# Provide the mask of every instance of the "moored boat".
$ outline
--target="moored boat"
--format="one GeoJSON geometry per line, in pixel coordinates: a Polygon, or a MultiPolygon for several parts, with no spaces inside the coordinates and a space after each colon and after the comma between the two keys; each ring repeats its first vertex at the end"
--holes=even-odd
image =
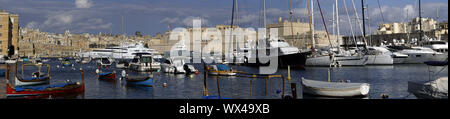
{"type": "Polygon", "coordinates": [[[125,78],[127,85],[142,86],[154,87],[153,86],[153,78],[146,76],[126,76],[125,78]]]}
{"type": "MultiPolygon", "coordinates": [[[[83,93],[85,92],[84,75],[83,70],[80,70],[81,74],[81,78],[82,82],[71,83],[67,83],[54,85],[32,86],[27,86],[23,87],[19,86],[14,86],[8,83],[6,85],[6,95],[7,97],[26,96],[45,95],[64,94],[83,93]]],[[[17,78],[17,73],[16,76],[17,78]]]]}
{"type": "Polygon", "coordinates": [[[302,79],[302,83],[303,91],[304,94],[319,96],[332,97],[363,97],[368,96],[370,89],[370,85],[366,83],[350,83],[330,82],[319,81],[304,79],[302,79]]]}
{"type": "Polygon", "coordinates": [[[408,92],[409,92],[415,95],[417,98],[422,99],[448,99],[448,77],[443,77],[434,81],[418,82],[408,82],[408,92]]]}
{"type": "Polygon", "coordinates": [[[70,60],[68,59],[63,59],[65,60],[61,61],[62,65],[65,66],[71,66],[72,64],[70,60]]]}
{"type": "Polygon", "coordinates": [[[206,70],[207,70],[210,75],[219,76],[234,76],[238,74],[232,69],[232,68],[227,65],[223,64],[218,64],[216,65],[212,65],[208,66],[206,70]]]}
{"type": "Polygon", "coordinates": [[[116,80],[116,72],[115,71],[113,72],[108,72],[98,73],[99,78],[97,79],[101,80],[114,81],[116,80]]]}

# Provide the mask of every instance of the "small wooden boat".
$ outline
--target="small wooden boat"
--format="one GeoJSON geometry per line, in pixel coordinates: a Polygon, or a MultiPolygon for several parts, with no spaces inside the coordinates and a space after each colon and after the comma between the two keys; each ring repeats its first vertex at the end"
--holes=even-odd
{"type": "Polygon", "coordinates": [[[102,80],[115,81],[116,79],[116,72],[103,72],[105,73],[101,73],[97,74],[99,75],[99,78],[97,79],[102,80]]]}
{"type": "Polygon", "coordinates": [[[125,77],[127,84],[128,85],[141,86],[145,86],[152,87],[153,85],[153,79],[147,76],[129,76],[125,77]]]}
{"type": "Polygon", "coordinates": [[[448,77],[443,77],[434,81],[418,82],[408,82],[408,92],[409,92],[415,95],[417,98],[422,99],[448,99],[448,77]]]}
{"type": "Polygon", "coordinates": [[[368,95],[370,90],[370,85],[366,83],[348,83],[332,82],[316,81],[312,80],[302,79],[302,81],[303,93],[306,94],[318,96],[333,97],[364,97],[368,95]]]}
{"type": "Polygon", "coordinates": [[[67,83],[55,85],[34,86],[28,86],[24,87],[18,86],[15,87],[7,83],[6,88],[7,86],[6,93],[6,97],[25,96],[45,95],[62,94],[63,94],[84,93],[85,89],[84,78],[84,74],[82,70],[80,70],[81,74],[81,78],[82,82],[71,83],[67,83]]]}
{"type": "Polygon", "coordinates": [[[210,75],[221,76],[235,76],[237,73],[233,70],[228,65],[222,64],[218,64],[216,65],[211,65],[207,67],[207,70],[210,75]]]}
{"type": "Polygon", "coordinates": [[[9,84],[7,84],[7,96],[22,96],[41,95],[59,94],[70,93],[77,93],[84,92],[84,84],[78,82],[76,83],[71,83],[56,85],[35,86],[19,87],[13,87],[9,84]]]}
{"type": "Polygon", "coordinates": [[[65,66],[71,66],[72,64],[69,59],[63,59],[65,60],[61,61],[62,65],[65,66]]]}

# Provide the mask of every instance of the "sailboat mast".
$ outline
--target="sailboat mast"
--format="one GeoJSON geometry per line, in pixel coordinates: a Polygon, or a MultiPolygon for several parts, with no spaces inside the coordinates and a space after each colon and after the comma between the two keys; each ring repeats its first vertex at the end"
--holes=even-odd
{"type": "Polygon", "coordinates": [[[419,42],[422,42],[423,38],[422,40],[423,35],[422,28],[422,15],[421,4],[421,0],[419,0],[419,42]]]}
{"type": "Polygon", "coordinates": [[[312,54],[314,57],[315,44],[313,34],[312,23],[312,19],[311,10],[312,4],[310,4],[311,2],[311,0],[308,0],[308,8],[309,22],[310,32],[311,42],[311,46],[312,54]]]}
{"type": "Polygon", "coordinates": [[[363,37],[367,36],[366,35],[366,30],[365,26],[366,28],[365,19],[365,11],[364,0],[361,0],[362,2],[361,1],[362,5],[362,16],[363,26],[362,24],[363,28],[363,37]]]}
{"type": "Polygon", "coordinates": [[[293,21],[293,13],[291,5],[291,0],[289,0],[289,4],[290,18],[291,30],[291,34],[293,38],[294,39],[295,39],[294,34],[293,21]]]}
{"type": "MultiPolygon", "coordinates": [[[[263,10],[264,24],[264,28],[267,28],[267,24],[266,15],[266,0],[263,0],[263,10]]],[[[264,36],[265,36],[265,35],[264,34],[264,36]]]]}
{"type": "Polygon", "coordinates": [[[336,4],[335,2],[336,8],[336,18],[337,32],[337,44],[338,52],[340,53],[341,52],[340,47],[340,32],[339,17],[339,13],[338,9],[339,11],[338,4],[338,0],[335,0],[336,4]]]}
{"type": "Polygon", "coordinates": [[[309,1],[311,2],[311,7],[310,5],[311,11],[311,23],[312,29],[311,27],[312,33],[312,42],[314,49],[316,44],[315,41],[314,33],[315,35],[314,22],[314,0],[309,1]]]}

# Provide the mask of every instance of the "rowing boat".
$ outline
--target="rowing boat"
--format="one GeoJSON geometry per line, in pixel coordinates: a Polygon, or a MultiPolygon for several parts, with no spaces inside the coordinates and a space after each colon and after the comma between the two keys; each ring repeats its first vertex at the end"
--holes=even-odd
{"type": "Polygon", "coordinates": [[[126,77],[125,78],[128,86],[129,85],[141,86],[145,86],[152,87],[153,85],[153,79],[149,77],[139,76],[128,76],[126,77]]]}
{"type": "Polygon", "coordinates": [[[238,74],[228,66],[224,64],[218,64],[216,65],[211,65],[207,67],[207,70],[210,75],[219,76],[234,76],[238,74]]]}
{"type": "Polygon", "coordinates": [[[358,97],[362,96],[364,97],[368,95],[370,90],[370,85],[366,83],[350,83],[330,82],[319,81],[304,79],[302,79],[303,93],[306,94],[318,96],[335,97],[358,97]]]}

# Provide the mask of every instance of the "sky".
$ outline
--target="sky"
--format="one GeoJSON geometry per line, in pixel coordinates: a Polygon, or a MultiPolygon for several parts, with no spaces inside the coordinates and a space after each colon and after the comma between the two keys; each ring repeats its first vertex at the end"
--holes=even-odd
{"type": "MultiPolygon", "coordinates": [[[[44,32],[63,33],[68,29],[73,33],[88,33],[97,34],[100,32],[105,33],[122,34],[121,25],[123,16],[124,33],[128,35],[133,35],[137,30],[143,34],[154,35],[158,33],[163,33],[171,28],[180,27],[191,27],[193,19],[201,19],[203,27],[213,27],[218,24],[222,24],[231,25],[231,20],[233,0],[0,0],[0,8],[11,13],[19,14],[20,27],[39,29],[44,32]]],[[[369,6],[366,15],[368,18],[368,32],[373,33],[377,28],[378,24],[384,23],[401,22],[408,22],[413,18],[418,16],[418,0],[365,0],[365,4],[369,6]]],[[[262,0],[237,0],[237,18],[237,24],[243,27],[261,28],[262,24],[263,17],[262,13],[263,9],[262,0]]],[[[361,0],[338,0],[340,28],[341,34],[350,35],[350,28],[354,29],[356,34],[359,34],[361,30],[357,24],[356,17],[352,3],[354,1],[357,13],[361,19],[361,0]]],[[[439,15],[439,21],[448,21],[448,0],[422,0],[422,11],[423,17],[437,19],[439,15]]],[[[268,23],[272,23],[277,22],[279,17],[283,17],[286,21],[289,17],[289,0],[266,0],[266,10],[268,23]]],[[[332,29],[333,6],[336,0],[319,0],[325,19],[328,29],[331,33],[332,29]]],[[[292,0],[292,6],[295,18],[299,18],[303,22],[307,22],[307,0],[292,0]]],[[[317,0],[314,0],[314,21],[316,29],[320,30],[324,30],[322,19],[318,7],[317,0]]]]}

